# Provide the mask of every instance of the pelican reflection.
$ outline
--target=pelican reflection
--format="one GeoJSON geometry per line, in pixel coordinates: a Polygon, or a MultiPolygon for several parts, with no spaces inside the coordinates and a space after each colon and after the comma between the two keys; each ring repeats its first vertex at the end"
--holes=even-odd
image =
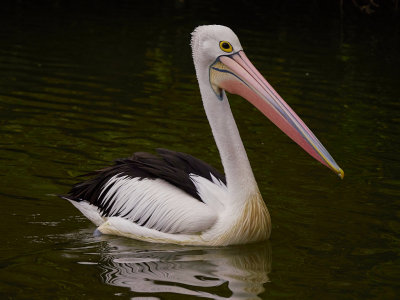
{"type": "Polygon", "coordinates": [[[271,251],[269,243],[265,243],[215,248],[152,244],[150,248],[148,243],[117,238],[113,239],[108,239],[108,246],[103,253],[99,265],[102,270],[101,276],[105,283],[115,286],[128,288],[138,296],[156,296],[163,293],[170,293],[218,299],[259,299],[258,295],[264,291],[264,284],[269,281],[268,274],[271,269],[271,251]]]}

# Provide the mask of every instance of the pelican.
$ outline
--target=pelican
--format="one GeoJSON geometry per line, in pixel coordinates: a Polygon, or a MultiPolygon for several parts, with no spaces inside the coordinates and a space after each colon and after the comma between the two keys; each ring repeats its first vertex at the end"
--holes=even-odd
{"type": "Polygon", "coordinates": [[[96,233],[118,235],[148,242],[193,245],[222,246],[255,242],[268,239],[271,231],[270,215],[258,187],[231,111],[226,92],[239,95],[249,101],[287,135],[313,157],[329,168],[343,179],[344,173],[328,152],[310,130],[256,69],[246,56],[237,36],[230,28],[219,25],[209,25],[196,27],[191,36],[192,55],[203,104],[221,159],[225,176],[206,163],[188,154],[164,149],[157,149],[157,154],[138,152],[129,158],[116,160],[114,165],[91,173],[88,180],[74,185],[68,194],[62,197],[68,200],[97,226],[96,233]]]}

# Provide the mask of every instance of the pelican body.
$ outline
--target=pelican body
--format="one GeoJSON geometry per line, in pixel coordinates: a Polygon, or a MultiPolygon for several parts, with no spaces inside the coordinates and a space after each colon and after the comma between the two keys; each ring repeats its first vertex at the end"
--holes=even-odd
{"type": "Polygon", "coordinates": [[[150,242],[195,245],[222,246],[255,242],[268,239],[271,231],[270,215],[260,193],[228,102],[226,92],[237,94],[248,100],[286,134],[313,157],[331,169],[342,178],[344,173],[310,130],[256,69],[246,56],[236,35],[227,27],[218,25],[198,26],[193,32],[191,42],[194,64],[204,107],[217,146],[220,154],[225,176],[206,163],[187,154],[164,149],[157,149],[157,155],[138,152],[129,158],[117,160],[114,165],[92,173],[90,178],[86,181],[76,184],[64,198],[68,200],[96,225],[98,231],[104,234],[113,234],[150,242]]]}

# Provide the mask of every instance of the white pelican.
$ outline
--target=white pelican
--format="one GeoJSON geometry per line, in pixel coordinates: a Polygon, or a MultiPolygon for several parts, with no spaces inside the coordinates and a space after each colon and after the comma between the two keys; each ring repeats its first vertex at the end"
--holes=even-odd
{"type": "Polygon", "coordinates": [[[143,153],[136,153],[130,158],[117,160],[113,166],[92,173],[93,177],[86,181],[75,185],[63,198],[67,199],[98,227],[97,232],[118,235],[148,242],[219,246],[248,243],[269,239],[271,228],[270,215],[260,193],[229,105],[225,91],[244,97],[257,108],[291,138],[313,157],[331,169],[342,178],[344,174],[342,170],[310,130],[261,75],[247,58],[237,37],[231,29],[218,25],[198,26],[192,33],[191,44],[195,68],[204,107],[223,165],[225,176],[204,162],[186,154],[158,148],[158,155],[143,153]]]}

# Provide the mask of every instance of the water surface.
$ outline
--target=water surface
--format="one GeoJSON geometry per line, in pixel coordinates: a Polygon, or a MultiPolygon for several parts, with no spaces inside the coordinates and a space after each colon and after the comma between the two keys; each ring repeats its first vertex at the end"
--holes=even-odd
{"type": "Polygon", "coordinates": [[[68,5],[61,1],[49,6],[30,7],[23,1],[4,10],[0,28],[0,198],[2,218],[0,253],[0,295],[10,298],[126,298],[145,297],[165,299],[187,298],[336,299],[395,299],[399,292],[400,201],[399,158],[400,65],[398,24],[376,20],[352,20],[323,16],[311,18],[302,14],[278,14],[258,11],[253,18],[237,19],[238,13],[233,6],[223,18],[219,5],[208,10],[200,4],[172,5],[149,2],[140,7],[124,2],[120,6],[104,1],[97,5],[68,5]],[[248,56],[274,87],[311,128],[346,173],[343,181],[311,158],[240,97],[228,96],[262,194],[271,212],[273,227],[271,241],[252,245],[212,248],[149,244],[118,237],[93,237],[94,226],[70,204],[52,195],[67,192],[78,175],[106,165],[116,158],[129,156],[136,151],[151,151],[158,146],[189,153],[221,169],[218,154],[202,107],[189,48],[190,33],[197,24],[222,23],[230,26],[236,31],[248,56]]]}

